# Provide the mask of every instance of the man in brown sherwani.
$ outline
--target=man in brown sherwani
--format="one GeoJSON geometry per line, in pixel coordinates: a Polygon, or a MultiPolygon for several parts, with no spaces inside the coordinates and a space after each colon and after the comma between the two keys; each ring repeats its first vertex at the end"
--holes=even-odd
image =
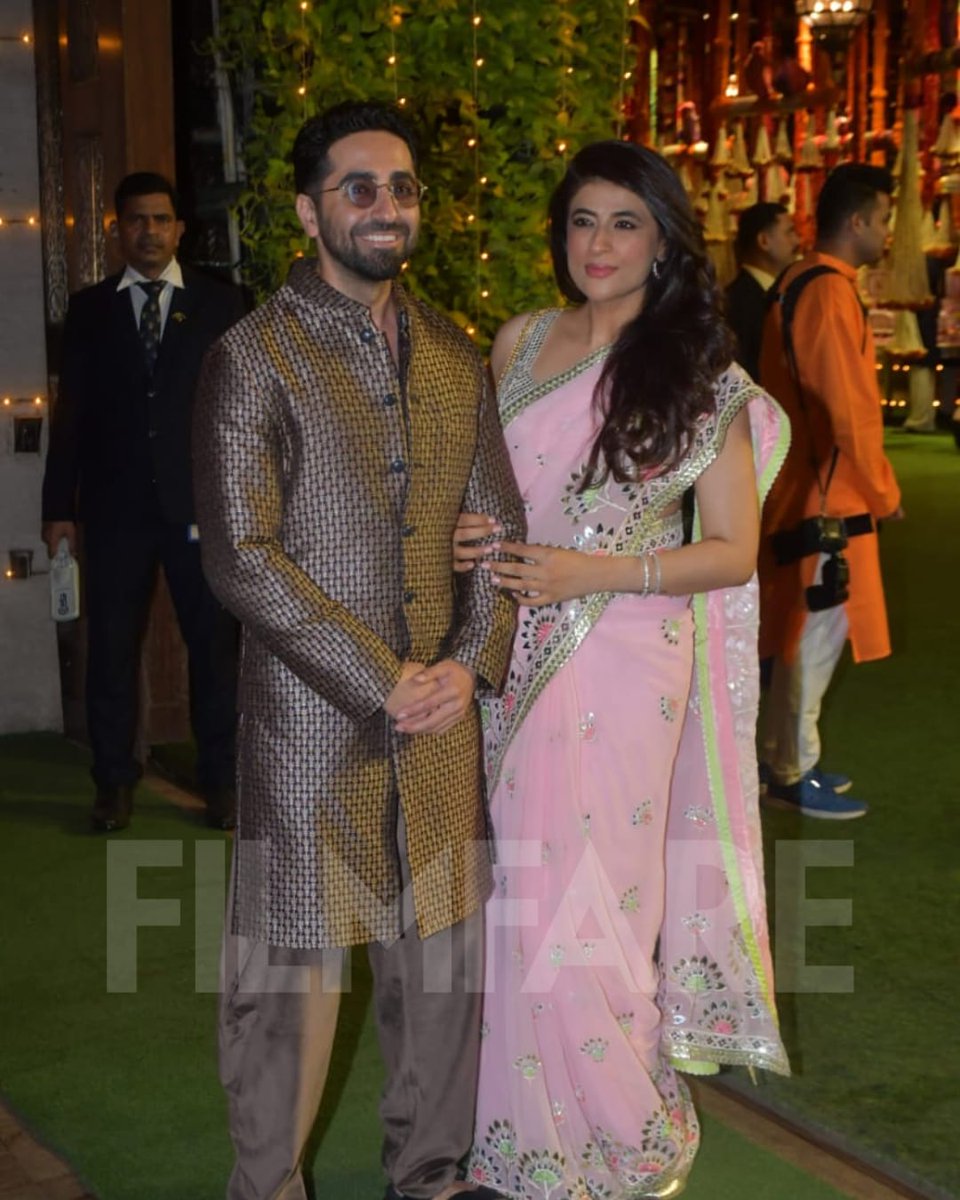
{"type": "Polygon", "coordinates": [[[421,191],[410,134],[396,111],[379,105],[349,102],[305,123],[294,148],[298,217],[317,248],[317,259],[296,262],[283,288],[212,348],[201,380],[195,433],[196,485],[204,567],[214,592],[243,622],[238,824],[225,943],[220,1042],[236,1161],[227,1193],[231,1200],[301,1200],[305,1195],[300,1160],[324,1088],[348,946],[367,942],[374,981],[374,1005],[388,1075],[381,1106],[389,1200],[498,1195],[457,1181],[457,1164],[471,1141],[478,1047],[482,961],[482,905],[491,887],[475,690],[500,687],[515,623],[511,603],[478,571],[454,580],[450,546],[459,511],[497,512],[509,539],[522,537],[522,511],[481,358],[460,330],[393,282],[417,241],[421,191]]]}

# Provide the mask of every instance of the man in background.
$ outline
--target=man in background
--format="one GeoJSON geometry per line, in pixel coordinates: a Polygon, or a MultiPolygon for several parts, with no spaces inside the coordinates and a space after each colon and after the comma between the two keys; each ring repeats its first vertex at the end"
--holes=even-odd
{"type": "Polygon", "coordinates": [[[110,230],[125,264],[124,271],[72,296],[64,331],[64,351],[43,486],[42,535],[52,557],[63,537],[75,553],[82,526],[87,635],[86,713],[95,780],[94,828],[107,833],[127,827],[142,766],[135,758],[141,644],[158,565],[162,565],[189,656],[190,716],[197,747],[197,783],[206,800],[209,824],[222,828],[233,827],[236,658],[236,623],[211,594],[202,573],[193,502],[190,443],[193,396],[204,352],[244,311],[239,291],[180,265],[175,256],[183,231],[174,188],[162,175],[143,171],[123,178],[115,193],[116,219],[110,230]]]}
{"type": "Polygon", "coordinates": [[[758,203],[745,210],[740,216],[734,247],[739,272],[726,289],[726,317],[737,338],[737,359],[755,381],[759,381],[759,362],[763,325],[768,305],[768,294],[778,276],[795,260],[800,245],[792,217],[784,206],[776,203],[758,203]]]}
{"type": "Polygon", "coordinates": [[[893,180],[886,170],[862,164],[843,164],[827,178],[817,203],[817,246],[784,274],[765,324],[760,368],[761,384],[782,404],[791,420],[792,439],[788,455],[764,508],[761,547],[761,656],[775,655],[766,706],[763,754],[769,771],[768,801],[816,818],[847,819],[864,816],[868,805],[845,794],[852,783],[847,775],[822,770],[818,724],[822,700],[848,638],[857,664],[885,657],[891,652],[879,558],[878,521],[901,519],[900,491],[883,447],[883,429],[873,336],[857,291],[857,269],[880,259],[888,236],[893,180]]]}

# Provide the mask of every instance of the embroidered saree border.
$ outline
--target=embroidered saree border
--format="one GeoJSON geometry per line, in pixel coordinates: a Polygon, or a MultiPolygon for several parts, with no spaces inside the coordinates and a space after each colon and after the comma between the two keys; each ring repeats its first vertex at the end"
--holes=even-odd
{"type": "MultiPolygon", "coordinates": [[[[616,594],[611,591],[591,595],[578,610],[571,609],[572,620],[558,624],[559,639],[555,642],[553,635],[547,638],[526,674],[527,683],[523,695],[519,695],[503,737],[488,768],[490,791],[497,786],[505,755],[522,722],[544,689],[560,668],[568,662],[616,594]]],[[[688,458],[637,518],[632,512],[617,531],[615,543],[623,556],[636,554],[663,517],[664,509],[679,498],[703,471],[715,460],[730,425],[739,411],[759,390],[745,379],[734,383],[726,403],[719,412],[711,440],[688,458]]],[[[523,404],[517,403],[511,421],[534,400],[526,395],[523,404]]],[[[546,391],[559,386],[555,378],[546,391]]],[[[546,394],[538,388],[536,398],[546,394]]]]}
{"type": "MultiPolygon", "coordinates": [[[[707,776],[718,833],[718,840],[739,930],[765,1005],[776,1029],[779,1025],[772,980],[767,973],[746,896],[737,850],[732,837],[726,785],[720,758],[718,730],[707,643],[709,635],[709,598],[705,592],[693,597],[695,639],[694,652],[707,776]]],[[[682,1045],[667,1039],[671,1060],[682,1069],[698,1073],[720,1063],[763,1067],[783,1074],[791,1073],[782,1045],[767,1038],[757,1038],[752,1046],[740,1049],[730,1046],[710,1043],[717,1040],[709,1031],[704,1031],[702,1039],[695,1034],[692,1044],[682,1045]]],[[[786,456],[790,439],[788,422],[781,419],[776,442],[758,477],[758,492],[761,506],[786,456]]],[[[755,387],[748,389],[747,402],[755,399],[770,407],[772,403],[765,393],[755,387]]],[[[696,514],[694,536],[700,535],[700,521],[696,514]]],[[[748,753],[756,755],[752,745],[748,753]]]]}
{"type": "MultiPolygon", "coordinates": [[[[559,309],[544,309],[533,313],[523,328],[506,367],[500,378],[500,387],[510,384],[510,372],[525,368],[528,388],[520,391],[515,400],[508,398],[500,407],[501,424],[505,428],[534,402],[555,389],[564,385],[589,369],[609,353],[609,345],[597,349],[562,372],[540,382],[534,380],[529,368],[529,356],[539,351],[554,322],[563,310],[559,309]]],[[[510,389],[507,385],[506,390],[509,396],[510,389]]]]}

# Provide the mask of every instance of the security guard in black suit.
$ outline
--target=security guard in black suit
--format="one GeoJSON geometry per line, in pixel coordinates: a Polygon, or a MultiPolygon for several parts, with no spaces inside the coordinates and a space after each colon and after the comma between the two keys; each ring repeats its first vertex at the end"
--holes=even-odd
{"type": "Polygon", "coordinates": [[[230,829],[234,821],[234,760],[237,627],[214,598],[202,575],[192,492],[190,433],[194,389],[205,350],[244,313],[240,291],[181,266],[174,255],[183,232],[174,187],[161,175],[144,172],[126,176],[115,193],[116,219],[112,229],[127,269],[72,296],[66,321],[60,381],[43,486],[42,533],[51,557],[63,536],[75,550],[78,521],[82,526],[88,623],[87,714],[96,793],[92,822],[101,832],[122,829],[129,823],[133,790],[143,770],[134,757],[140,651],[157,565],[162,564],[188,651],[191,720],[198,749],[197,782],[206,799],[209,824],[230,829]]]}
{"type": "Polygon", "coordinates": [[[738,274],[726,289],[725,316],[737,339],[737,360],[755,381],[759,382],[759,359],[763,326],[768,304],[768,294],[778,276],[797,256],[799,241],[792,218],[784,206],[776,203],[759,203],[746,209],[740,216],[734,248],[739,268],[738,274]]]}

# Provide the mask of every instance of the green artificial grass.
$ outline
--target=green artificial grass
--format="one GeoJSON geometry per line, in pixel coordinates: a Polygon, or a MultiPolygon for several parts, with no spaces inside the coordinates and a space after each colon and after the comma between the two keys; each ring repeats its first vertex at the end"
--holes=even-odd
{"type": "MultiPolygon", "coordinates": [[[[807,928],[804,960],[810,964],[838,964],[853,967],[853,992],[782,993],[779,997],[782,1023],[795,1074],[791,1079],[765,1077],[754,1097],[829,1130],[863,1153],[899,1166],[950,1193],[960,1193],[960,1162],[955,1141],[960,1122],[960,1046],[954,1026],[958,905],[957,811],[960,752],[957,669],[960,640],[960,559],[956,550],[960,457],[949,435],[915,436],[891,431],[887,437],[889,453],[903,490],[907,519],[882,530],[881,547],[894,651],[890,659],[856,666],[845,660],[829,693],[822,727],[825,766],[852,775],[855,795],[872,805],[867,817],[853,822],[815,821],[768,809],[763,818],[771,911],[780,954],[800,948],[794,914],[797,900],[783,865],[800,839],[815,853],[851,851],[853,866],[814,866],[806,871],[806,896],[815,899],[846,899],[852,902],[852,924],[807,928]]],[[[778,991],[788,981],[782,971],[778,991]]]]}
{"type": "MultiPolygon", "coordinates": [[[[227,841],[141,787],[131,830],[108,839],[88,833],[90,790],[84,752],[53,735],[0,738],[0,871],[5,919],[0,947],[0,1081],[5,1096],[34,1133],[66,1158],[101,1200],[212,1200],[223,1195],[231,1160],[224,1101],[215,1073],[215,995],[195,989],[195,917],[220,911],[227,841]],[[140,857],[136,893],[112,901],[121,916],[138,900],[175,901],[180,909],[158,915],[179,923],[139,929],[135,993],[107,991],[107,855],[140,857]],[[145,865],[172,856],[180,865],[145,865]]],[[[375,1200],[382,1195],[377,1108],[381,1068],[369,1006],[370,983],[364,953],[355,955],[352,993],[344,999],[328,1089],[310,1150],[317,1200],[375,1200]]],[[[841,1193],[776,1158],[712,1119],[705,1120],[702,1153],[687,1195],[693,1200],[838,1200],[841,1193]]],[[[210,953],[201,956],[204,969],[210,969],[210,953]]]]}
{"type": "MultiPolygon", "coordinates": [[[[805,874],[808,898],[852,900],[852,925],[806,928],[805,962],[853,966],[853,992],[780,994],[784,1032],[796,1072],[792,1079],[764,1078],[751,1096],[839,1136],[853,1149],[895,1165],[949,1194],[960,1187],[954,1141],[960,1122],[960,1069],[952,1006],[957,919],[956,794],[960,768],[955,681],[960,612],[955,529],[960,458],[949,437],[916,438],[890,433],[891,456],[904,486],[907,521],[884,530],[883,548],[895,652],[886,662],[843,668],[831,691],[823,725],[826,764],[851,772],[872,813],[857,823],[814,822],[765,811],[771,916],[778,922],[781,957],[800,945],[793,913],[798,903],[784,867],[799,844],[815,853],[853,848],[854,866],[811,866],[805,874]]],[[[223,1098],[215,1074],[215,994],[195,989],[196,912],[204,918],[204,986],[215,966],[227,840],[141,787],[131,830],[110,839],[88,833],[90,788],[84,752],[52,734],[0,738],[0,1088],[31,1128],[67,1158],[101,1200],[211,1200],[222,1195],[231,1160],[223,1098]],[[153,860],[173,854],[177,865],[142,865],[137,875],[138,897],[179,901],[178,925],[139,929],[136,992],[107,991],[107,861],[109,848],[153,860]]],[[[382,1195],[376,1104],[382,1074],[369,1012],[365,955],[355,957],[354,991],[345,999],[330,1082],[314,1141],[317,1200],[375,1200],[382,1195]]],[[[713,1120],[705,1120],[703,1148],[686,1196],[694,1200],[832,1200],[840,1193],[784,1163],[713,1120]]],[[[168,764],[175,774],[188,774],[189,753],[172,752],[168,764]]]]}

